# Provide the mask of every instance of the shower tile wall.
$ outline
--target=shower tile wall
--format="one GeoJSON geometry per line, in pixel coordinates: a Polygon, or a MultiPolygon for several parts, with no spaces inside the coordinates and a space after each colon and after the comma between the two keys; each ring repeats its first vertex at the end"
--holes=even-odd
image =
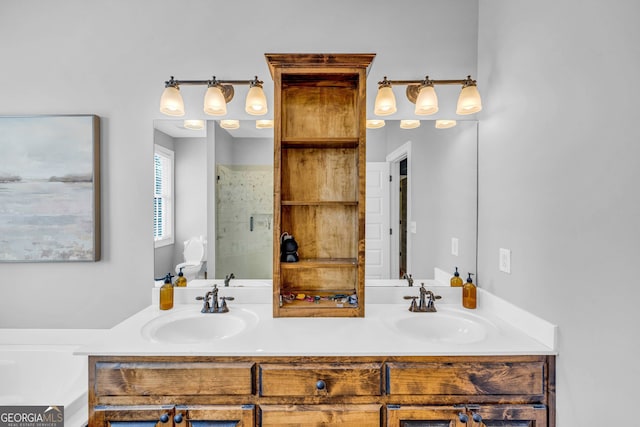
{"type": "Polygon", "coordinates": [[[250,279],[270,279],[272,275],[272,264],[273,170],[271,166],[255,165],[217,165],[216,202],[216,278],[222,278],[233,272],[236,277],[250,279]]]}

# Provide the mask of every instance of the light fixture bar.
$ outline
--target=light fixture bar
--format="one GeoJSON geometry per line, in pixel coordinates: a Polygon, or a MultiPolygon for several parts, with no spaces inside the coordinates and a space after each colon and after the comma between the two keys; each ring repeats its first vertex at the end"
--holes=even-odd
{"type": "Polygon", "coordinates": [[[246,85],[250,87],[248,97],[246,112],[252,115],[263,115],[267,113],[267,101],[262,89],[263,81],[258,80],[257,75],[251,80],[219,80],[214,76],[209,80],[178,80],[171,76],[169,81],[165,81],[165,90],[161,98],[160,107],[160,111],[166,115],[175,116],[182,116],[185,114],[184,107],[184,103],[180,94],[180,86],[207,86],[208,88],[205,98],[204,110],[206,114],[219,116],[226,114],[226,104],[232,100],[234,95],[233,85],[246,85]]]}

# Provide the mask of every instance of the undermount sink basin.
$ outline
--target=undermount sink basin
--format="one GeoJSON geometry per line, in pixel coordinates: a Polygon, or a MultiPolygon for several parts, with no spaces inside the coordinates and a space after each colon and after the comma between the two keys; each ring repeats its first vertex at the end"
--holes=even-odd
{"type": "Polygon", "coordinates": [[[438,312],[432,313],[411,313],[398,319],[393,322],[393,328],[399,333],[406,336],[425,341],[439,342],[450,344],[465,344],[477,342],[485,340],[490,332],[495,329],[494,325],[478,316],[469,314],[456,310],[438,308],[438,312]]]}
{"type": "Polygon", "coordinates": [[[153,342],[162,342],[184,344],[203,343],[226,339],[239,334],[256,325],[258,321],[257,315],[252,311],[240,308],[232,308],[228,313],[217,314],[201,313],[196,305],[185,309],[177,310],[149,321],[141,330],[143,337],[153,342]]]}

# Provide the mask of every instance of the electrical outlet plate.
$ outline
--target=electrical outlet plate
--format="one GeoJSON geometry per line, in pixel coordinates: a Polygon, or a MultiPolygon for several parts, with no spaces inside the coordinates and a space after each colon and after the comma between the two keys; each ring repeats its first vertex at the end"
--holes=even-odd
{"type": "Polygon", "coordinates": [[[451,240],[451,254],[455,256],[458,256],[459,254],[459,240],[458,238],[452,237],[451,240]]]}
{"type": "Polygon", "coordinates": [[[499,270],[506,273],[510,274],[511,272],[511,251],[508,249],[500,248],[499,253],[499,270]]]}

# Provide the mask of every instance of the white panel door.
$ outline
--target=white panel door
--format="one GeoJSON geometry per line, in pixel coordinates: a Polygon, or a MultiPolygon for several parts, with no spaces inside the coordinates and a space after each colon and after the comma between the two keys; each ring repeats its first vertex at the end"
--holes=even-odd
{"type": "Polygon", "coordinates": [[[390,246],[389,232],[390,228],[389,171],[389,164],[385,162],[367,162],[366,167],[366,214],[365,249],[365,277],[369,279],[390,279],[390,246]]]}

